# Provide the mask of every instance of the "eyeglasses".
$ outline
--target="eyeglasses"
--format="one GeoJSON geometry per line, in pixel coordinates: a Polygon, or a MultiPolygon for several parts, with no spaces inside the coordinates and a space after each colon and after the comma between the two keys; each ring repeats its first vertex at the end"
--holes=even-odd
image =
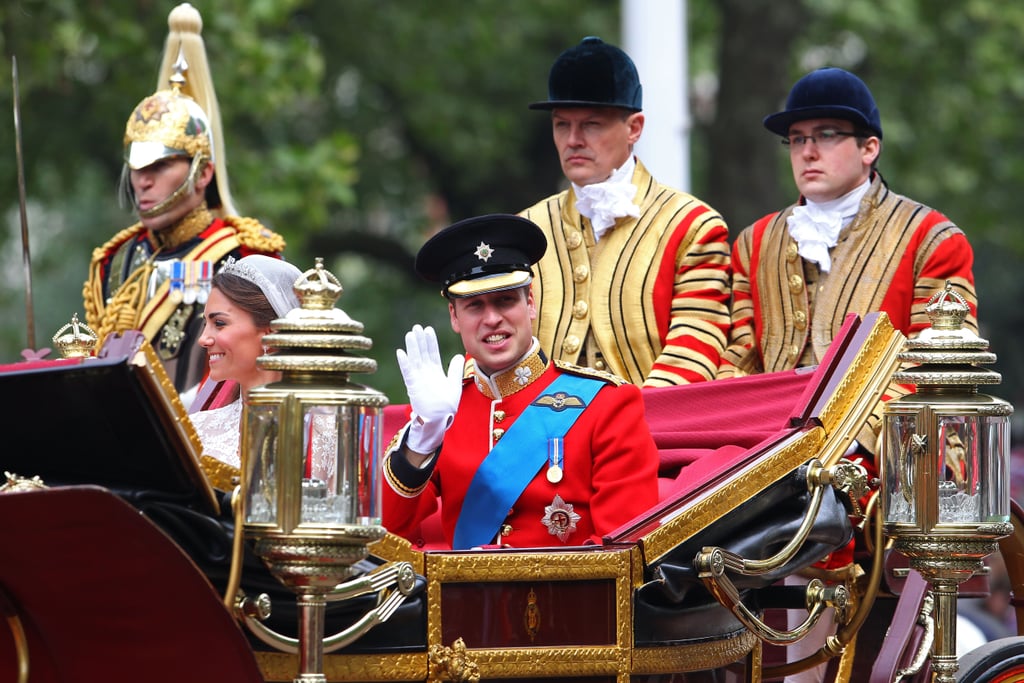
{"type": "Polygon", "coordinates": [[[783,146],[801,148],[808,142],[814,142],[819,148],[829,148],[835,146],[844,137],[858,137],[858,134],[854,132],[842,131],[831,129],[821,129],[813,135],[790,135],[781,139],[783,146]]]}

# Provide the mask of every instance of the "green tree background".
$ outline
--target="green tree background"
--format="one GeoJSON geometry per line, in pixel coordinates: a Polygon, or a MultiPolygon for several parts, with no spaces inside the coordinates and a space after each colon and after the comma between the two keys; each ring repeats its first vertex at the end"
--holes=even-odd
{"type": "MultiPolygon", "coordinates": [[[[546,95],[547,69],[560,51],[589,34],[620,42],[621,6],[617,0],[572,3],[561,0],[434,0],[430,3],[362,0],[195,0],[222,110],[232,191],[241,213],[258,217],[287,238],[287,258],[305,269],[320,255],[346,288],[339,306],[365,325],[379,370],[361,380],[405,402],[393,354],[412,322],[436,325],[447,353],[459,350],[437,291],[415,279],[412,256],[428,234],[451,221],[487,211],[514,212],[559,189],[562,181],[546,117],[525,107],[546,95]]],[[[1024,5],[997,0],[940,3],[929,0],[691,0],[687,5],[693,191],[721,211],[735,235],[748,222],[795,199],[785,154],[759,120],[780,107],[793,80],[816,66],[839,65],[857,72],[871,86],[882,111],[886,140],[880,168],[893,189],[939,208],[966,230],[975,248],[982,332],[997,353],[1004,383],[987,391],[1015,401],[1024,377],[1024,355],[1018,342],[1024,240],[1014,218],[1024,212],[1024,128],[1018,122],[1024,96],[1024,5]]],[[[124,123],[135,104],[154,90],[172,0],[12,0],[0,6],[0,46],[7,68],[0,70],[0,110],[13,112],[11,57],[17,57],[36,347],[49,346],[52,334],[82,310],[81,290],[92,250],[135,219],[116,204],[124,123]]],[[[14,127],[0,124],[0,226],[0,362],[16,362],[28,339],[25,268],[22,249],[14,127]]]]}

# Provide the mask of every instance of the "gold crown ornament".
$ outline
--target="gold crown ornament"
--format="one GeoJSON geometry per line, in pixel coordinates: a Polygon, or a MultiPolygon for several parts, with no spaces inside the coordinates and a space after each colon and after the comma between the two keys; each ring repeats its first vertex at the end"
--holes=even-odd
{"type": "Polygon", "coordinates": [[[932,296],[925,308],[926,313],[932,322],[932,327],[939,330],[959,330],[970,311],[969,307],[964,297],[953,289],[952,284],[947,280],[944,288],[932,296]]]}
{"type": "Polygon", "coordinates": [[[304,272],[302,277],[294,286],[295,292],[302,303],[303,309],[324,311],[332,309],[343,292],[343,287],[335,276],[323,267],[323,257],[316,257],[314,267],[304,272]]]}
{"type": "Polygon", "coordinates": [[[58,349],[62,358],[84,358],[92,356],[98,341],[98,336],[87,324],[79,322],[76,312],[70,322],[61,327],[52,338],[53,343],[58,349]]]}

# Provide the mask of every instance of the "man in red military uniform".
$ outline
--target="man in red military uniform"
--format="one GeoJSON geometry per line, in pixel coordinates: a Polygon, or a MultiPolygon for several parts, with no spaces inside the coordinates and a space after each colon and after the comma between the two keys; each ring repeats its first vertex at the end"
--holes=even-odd
{"type": "Polygon", "coordinates": [[[283,238],[252,218],[237,216],[230,196],[216,99],[200,32],[202,24],[198,11],[186,2],[171,11],[161,81],[166,87],[140,101],[127,121],[124,139],[126,160],[121,182],[124,201],[136,211],[139,221],[94,250],[83,295],[87,322],[101,340],[113,331],[141,330],[153,346],[176,389],[181,393],[195,387],[206,373],[206,353],[193,342],[203,327],[203,305],[215,270],[229,257],[239,258],[256,252],[278,257],[285,246],[283,238]]]}
{"type": "Polygon", "coordinates": [[[570,187],[520,212],[543,229],[550,246],[538,265],[534,293],[537,306],[536,337],[554,358],[611,372],[644,387],[679,385],[714,379],[729,329],[729,250],[727,226],[717,211],[694,196],[658,183],[632,151],[643,131],[642,88],[635,65],[626,52],[591,35],[565,51],[555,61],[549,73],[549,99],[531,104],[529,108],[550,111],[554,144],[570,187]]]}
{"type": "Polygon", "coordinates": [[[407,538],[441,501],[441,524],[447,541],[456,549],[493,545],[520,547],[579,545],[596,541],[656,504],[658,452],[646,424],[639,388],[609,374],[549,360],[533,336],[531,324],[535,316],[531,267],[543,255],[547,242],[537,226],[522,217],[500,214],[467,219],[445,229],[426,242],[416,258],[416,269],[425,279],[441,283],[448,301],[452,328],[461,338],[469,360],[457,355],[444,371],[434,330],[416,326],[406,335],[406,348],[397,354],[409,395],[411,418],[385,454],[384,527],[407,538]]]}

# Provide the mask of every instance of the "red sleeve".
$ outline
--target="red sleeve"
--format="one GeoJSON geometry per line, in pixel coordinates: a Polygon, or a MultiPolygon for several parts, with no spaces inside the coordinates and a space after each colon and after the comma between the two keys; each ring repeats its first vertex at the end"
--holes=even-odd
{"type": "Polygon", "coordinates": [[[923,329],[932,325],[924,309],[931,297],[944,289],[947,282],[964,298],[971,311],[964,324],[965,328],[977,332],[977,301],[973,273],[973,251],[964,233],[939,212],[933,210],[917,229],[912,242],[904,254],[900,269],[885,297],[881,308],[887,312],[894,325],[909,337],[914,337],[923,329]]]}
{"type": "Polygon", "coordinates": [[[595,541],[652,508],[658,502],[658,451],[646,423],[640,390],[636,385],[625,384],[602,389],[587,412],[594,411],[593,419],[598,420],[599,426],[591,430],[591,450],[593,457],[591,512],[596,536],[595,541]]]}
{"type": "Polygon", "coordinates": [[[731,255],[731,284],[730,327],[727,347],[722,356],[718,373],[719,378],[742,376],[750,372],[749,354],[756,352],[755,307],[751,280],[756,266],[752,261],[757,257],[753,244],[756,225],[743,231],[733,245],[731,255]]]}
{"type": "Polygon", "coordinates": [[[701,204],[688,213],[676,227],[664,251],[654,292],[654,309],[663,347],[644,383],[645,387],[686,384],[714,379],[729,329],[729,250],[728,231],[723,220],[708,207],[701,204]]]}

